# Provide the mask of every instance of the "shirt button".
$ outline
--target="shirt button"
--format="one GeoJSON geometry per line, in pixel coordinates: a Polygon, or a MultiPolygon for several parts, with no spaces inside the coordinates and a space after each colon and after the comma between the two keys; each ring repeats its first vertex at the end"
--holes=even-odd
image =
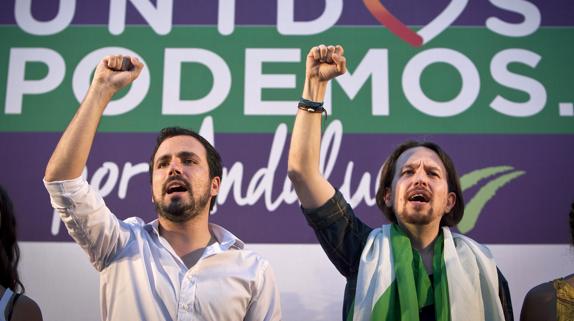
{"type": "Polygon", "coordinates": [[[189,311],[190,308],[188,304],[183,304],[182,307],[185,311],[189,311]]]}

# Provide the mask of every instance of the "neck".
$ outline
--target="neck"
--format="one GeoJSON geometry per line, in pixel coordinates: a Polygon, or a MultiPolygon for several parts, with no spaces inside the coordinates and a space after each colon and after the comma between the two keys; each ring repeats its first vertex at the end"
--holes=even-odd
{"type": "Polygon", "coordinates": [[[207,215],[202,214],[185,222],[173,222],[168,220],[163,217],[159,216],[159,234],[167,240],[179,257],[182,257],[192,252],[205,247],[209,244],[212,237],[211,233],[209,229],[207,215]]]}
{"type": "Polygon", "coordinates": [[[410,240],[413,247],[419,252],[427,250],[429,246],[432,251],[432,245],[434,241],[438,235],[440,227],[438,224],[417,225],[413,224],[403,223],[399,222],[399,225],[408,236],[410,240]]]}
{"type": "Polygon", "coordinates": [[[398,223],[408,236],[411,242],[412,247],[420,254],[426,270],[429,274],[433,273],[434,242],[439,232],[440,226],[431,224],[423,225],[406,224],[398,223]]]}

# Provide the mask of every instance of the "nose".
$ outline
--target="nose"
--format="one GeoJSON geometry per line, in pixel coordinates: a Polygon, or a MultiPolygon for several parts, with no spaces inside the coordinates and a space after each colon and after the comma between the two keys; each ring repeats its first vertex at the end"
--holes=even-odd
{"type": "Polygon", "coordinates": [[[414,176],[415,183],[415,186],[419,185],[426,186],[428,185],[428,178],[424,170],[417,170],[414,176]]]}
{"type": "Polygon", "coordinates": [[[181,167],[177,160],[172,160],[170,163],[169,172],[169,176],[181,175],[181,167]]]}

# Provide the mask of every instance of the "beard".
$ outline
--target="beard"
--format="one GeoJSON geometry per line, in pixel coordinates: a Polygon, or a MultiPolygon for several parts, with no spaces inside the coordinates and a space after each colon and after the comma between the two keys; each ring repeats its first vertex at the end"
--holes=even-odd
{"type": "Polygon", "coordinates": [[[186,201],[179,196],[174,196],[167,202],[163,202],[163,196],[165,196],[165,188],[162,194],[162,198],[158,199],[154,196],[154,205],[158,214],[170,221],[177,223],[182,223],[190,220],[198,216],[206,206],[208,206],[211,199],[211,196],[208,189],[196,200],[194,197],[191,185],[186,181],[178,177],[166,182],[166,184],[176,179],[185,184],[186,186],[189,201],[186,201]]]}
{"type": "Polygon", "coordinates": [[[407,209],[407,204],[405,204],[403,208],[403,212],[399,215],[395,211],[395,217],[402,222],[414,225],[427,225],[431,223],[436,220],[435,212],[432,206],[426,210],[420,209],[415,208],[407,209]]]}
{"type": "Polygon", "coordinates": [[[433,211],[434,210],[430,209],[425,213],[419,212],[414,213],[410,213],[403,216],[402,219],[405,223],[407,223],[415,225],[427,225],[434,221],[433,215],[433,211]]]}

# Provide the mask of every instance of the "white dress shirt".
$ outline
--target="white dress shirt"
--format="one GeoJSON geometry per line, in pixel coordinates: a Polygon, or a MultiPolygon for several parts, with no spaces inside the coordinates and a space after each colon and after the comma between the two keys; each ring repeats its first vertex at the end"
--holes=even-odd
{"type": "Polygon", "coordinates": [[[257,321],[281,319],[279,292],[276,286],[273,272],[267,261],[256,253],[244,249],[244,243],[222,227],[214,224],[208,225],[217,242],[207,246],[199,261],[189,270],[165,238],[159,234],[157,220],[145,224],[140,218],[134,217],[121,221],[108,209],[100,195],[82,178],[70,180],[44,183],[50,195],[52,206],[57,209],[70,235],[87,253],[93,266],[100,272],[100,294],[102,319],[123,321],[134,320],[183,320],[228,321],[250,320],[257,321]]]}

